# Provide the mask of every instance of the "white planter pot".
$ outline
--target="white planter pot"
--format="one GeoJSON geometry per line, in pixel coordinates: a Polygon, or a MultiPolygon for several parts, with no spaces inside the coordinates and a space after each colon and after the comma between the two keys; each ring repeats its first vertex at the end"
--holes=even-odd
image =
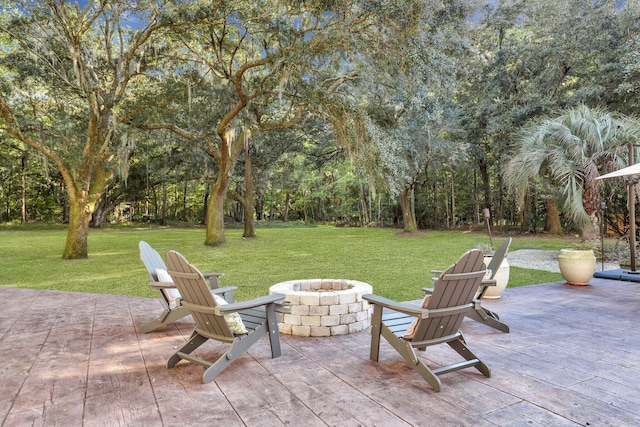
{"type": "MultiPolygon", "coordinates": [[[[510,267],[507,258],[505,257],[502,262],[499,268],[494,277],[496,281],[496,286],[489,286],[483,298],[484,299],[498,299],[508,284],[510,272],[510,267]]],[[[491,260],[491,257],[484,257],[485,265],[488,265],[491,260]]]]}
{"type": "Polygon", "coordinates": [[[582,286],[586,286],[596,270],[596,259],[592,250],[584,250],[562,249],[558,258],[559,262],[559,267],[562,275],[569,285],[582,286]]]}

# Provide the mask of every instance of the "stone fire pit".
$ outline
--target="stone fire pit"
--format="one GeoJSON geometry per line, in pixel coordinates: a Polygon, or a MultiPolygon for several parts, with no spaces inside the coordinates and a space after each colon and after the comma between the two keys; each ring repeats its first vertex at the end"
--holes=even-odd
{"type": "Polygon", "coordinates": [[[285,300],[291,303],[291,314],[279,314],[279,329],[281,333],[300,336],[312,336],[317,337],[348,334],[361,331],[370,326],[370,304],[362,299],[362,295],[372,293],[372,286],[361,281],[338,279],[311,279],[307,280],[293,280],[276,284],[270,287],[269,294],[280,293],[287,295],[285,300]]]}

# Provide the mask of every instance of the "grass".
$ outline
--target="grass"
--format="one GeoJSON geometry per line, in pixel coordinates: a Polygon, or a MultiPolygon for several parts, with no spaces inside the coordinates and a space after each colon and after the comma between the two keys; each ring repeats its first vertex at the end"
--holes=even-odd
{"type": "MultiPolygon", "coordinates": [[[[122,228],[89,230],[89,258],[84,260],[63,260],[61,256],[67,231],[59,227],[31,227],[0,227],[0,287],[15,287],[154,297],[158,294],[146,286],[148,275],[139,259],[138,242],[144,239],[163,255],[170,249],[178,250],[203,272],[220,271],[226,273],[220,285],[237,285],[236,300],[242,300],[266,294],[270,285],[286,280],[312,278],[346,278],[371,283],[375,293],[399,300],[411,300],[421,297],[420,288],[429,284],[429,270],[446,268],[463,252],[480,242],[489,242],[486,233],[450,231],[427,231],[420,237],[397,237],[398,230],[389,229],[317,227],[286,227],[258,228],[256,239],[243,239],[240,229],[226,229],[227,243],[217,247],[203,246],[204,230],[200,228],[122,228]]],[[[561,274],[511,267],[509,287],[513,287],[561,280],[561,274]]],[[[568,241],[556,238],[524,237],[515,236],[510,251],[525,248],[559,249],[568,246],[568,241]]],[[[494,239],[499,243],[501,236],[494,239]]]]}

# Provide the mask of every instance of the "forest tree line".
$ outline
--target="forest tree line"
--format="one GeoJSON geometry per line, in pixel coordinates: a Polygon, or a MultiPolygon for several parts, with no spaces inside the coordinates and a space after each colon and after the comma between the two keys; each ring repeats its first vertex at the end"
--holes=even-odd
{"type": "Polygon", "coordinates": [[[640,77],[640,1],[520,0],[405,0],[337,2],[324,0],[294,1],[102,1],[72,2],[45,0],[2,2],[0,70],[0,222],[65,222],[69,227],[64,258],[85,258],[87,228],[111,221],[204,223],[206,245],[224,243],[224,223],[242,222],[246,238],[255,236],[255,220],[273,220],[358,226],[396,226],[408,231],[431,228],[471,226],[484,223],[483,209],[488,208],[494,223],[533,232],[579,230],[597,214],[592,206],[606,204],[605,218],[613,232],[625,233],[619,219],[627,211],[623,181],[614,181],[589,189],[591,176],[620,167],[629,162],[627,146],[637,142],[640,77]],[[541,151],[535,161],[524,155],[541,151]],[[566,172],[551,164],[570,165],[566,172]]]}

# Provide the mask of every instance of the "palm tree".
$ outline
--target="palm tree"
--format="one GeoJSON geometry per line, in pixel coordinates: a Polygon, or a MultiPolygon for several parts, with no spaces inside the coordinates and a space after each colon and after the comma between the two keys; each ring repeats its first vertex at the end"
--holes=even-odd
{"type": "Polygon", "coordinates": [[[503,175],[505,181],[511,188],[519,190],[523,195],[532,178],[540,177],[548,180],[561,191],[564,200],[563,209],[582,229],[582,239],[587,240],[596,240],[598,235],[598,221],[597,214],[601,201],[599,189],[602,184],[595,179],[602,173],[618,169],[627,165],[628,150],[627,144],[635,142],[640,134],[637,120],[612,113],[600,108],[592,108],[582,105],[566,111],[558,117],[539,121],[525,129],[515,151],[506,165],[503,175]]]}

